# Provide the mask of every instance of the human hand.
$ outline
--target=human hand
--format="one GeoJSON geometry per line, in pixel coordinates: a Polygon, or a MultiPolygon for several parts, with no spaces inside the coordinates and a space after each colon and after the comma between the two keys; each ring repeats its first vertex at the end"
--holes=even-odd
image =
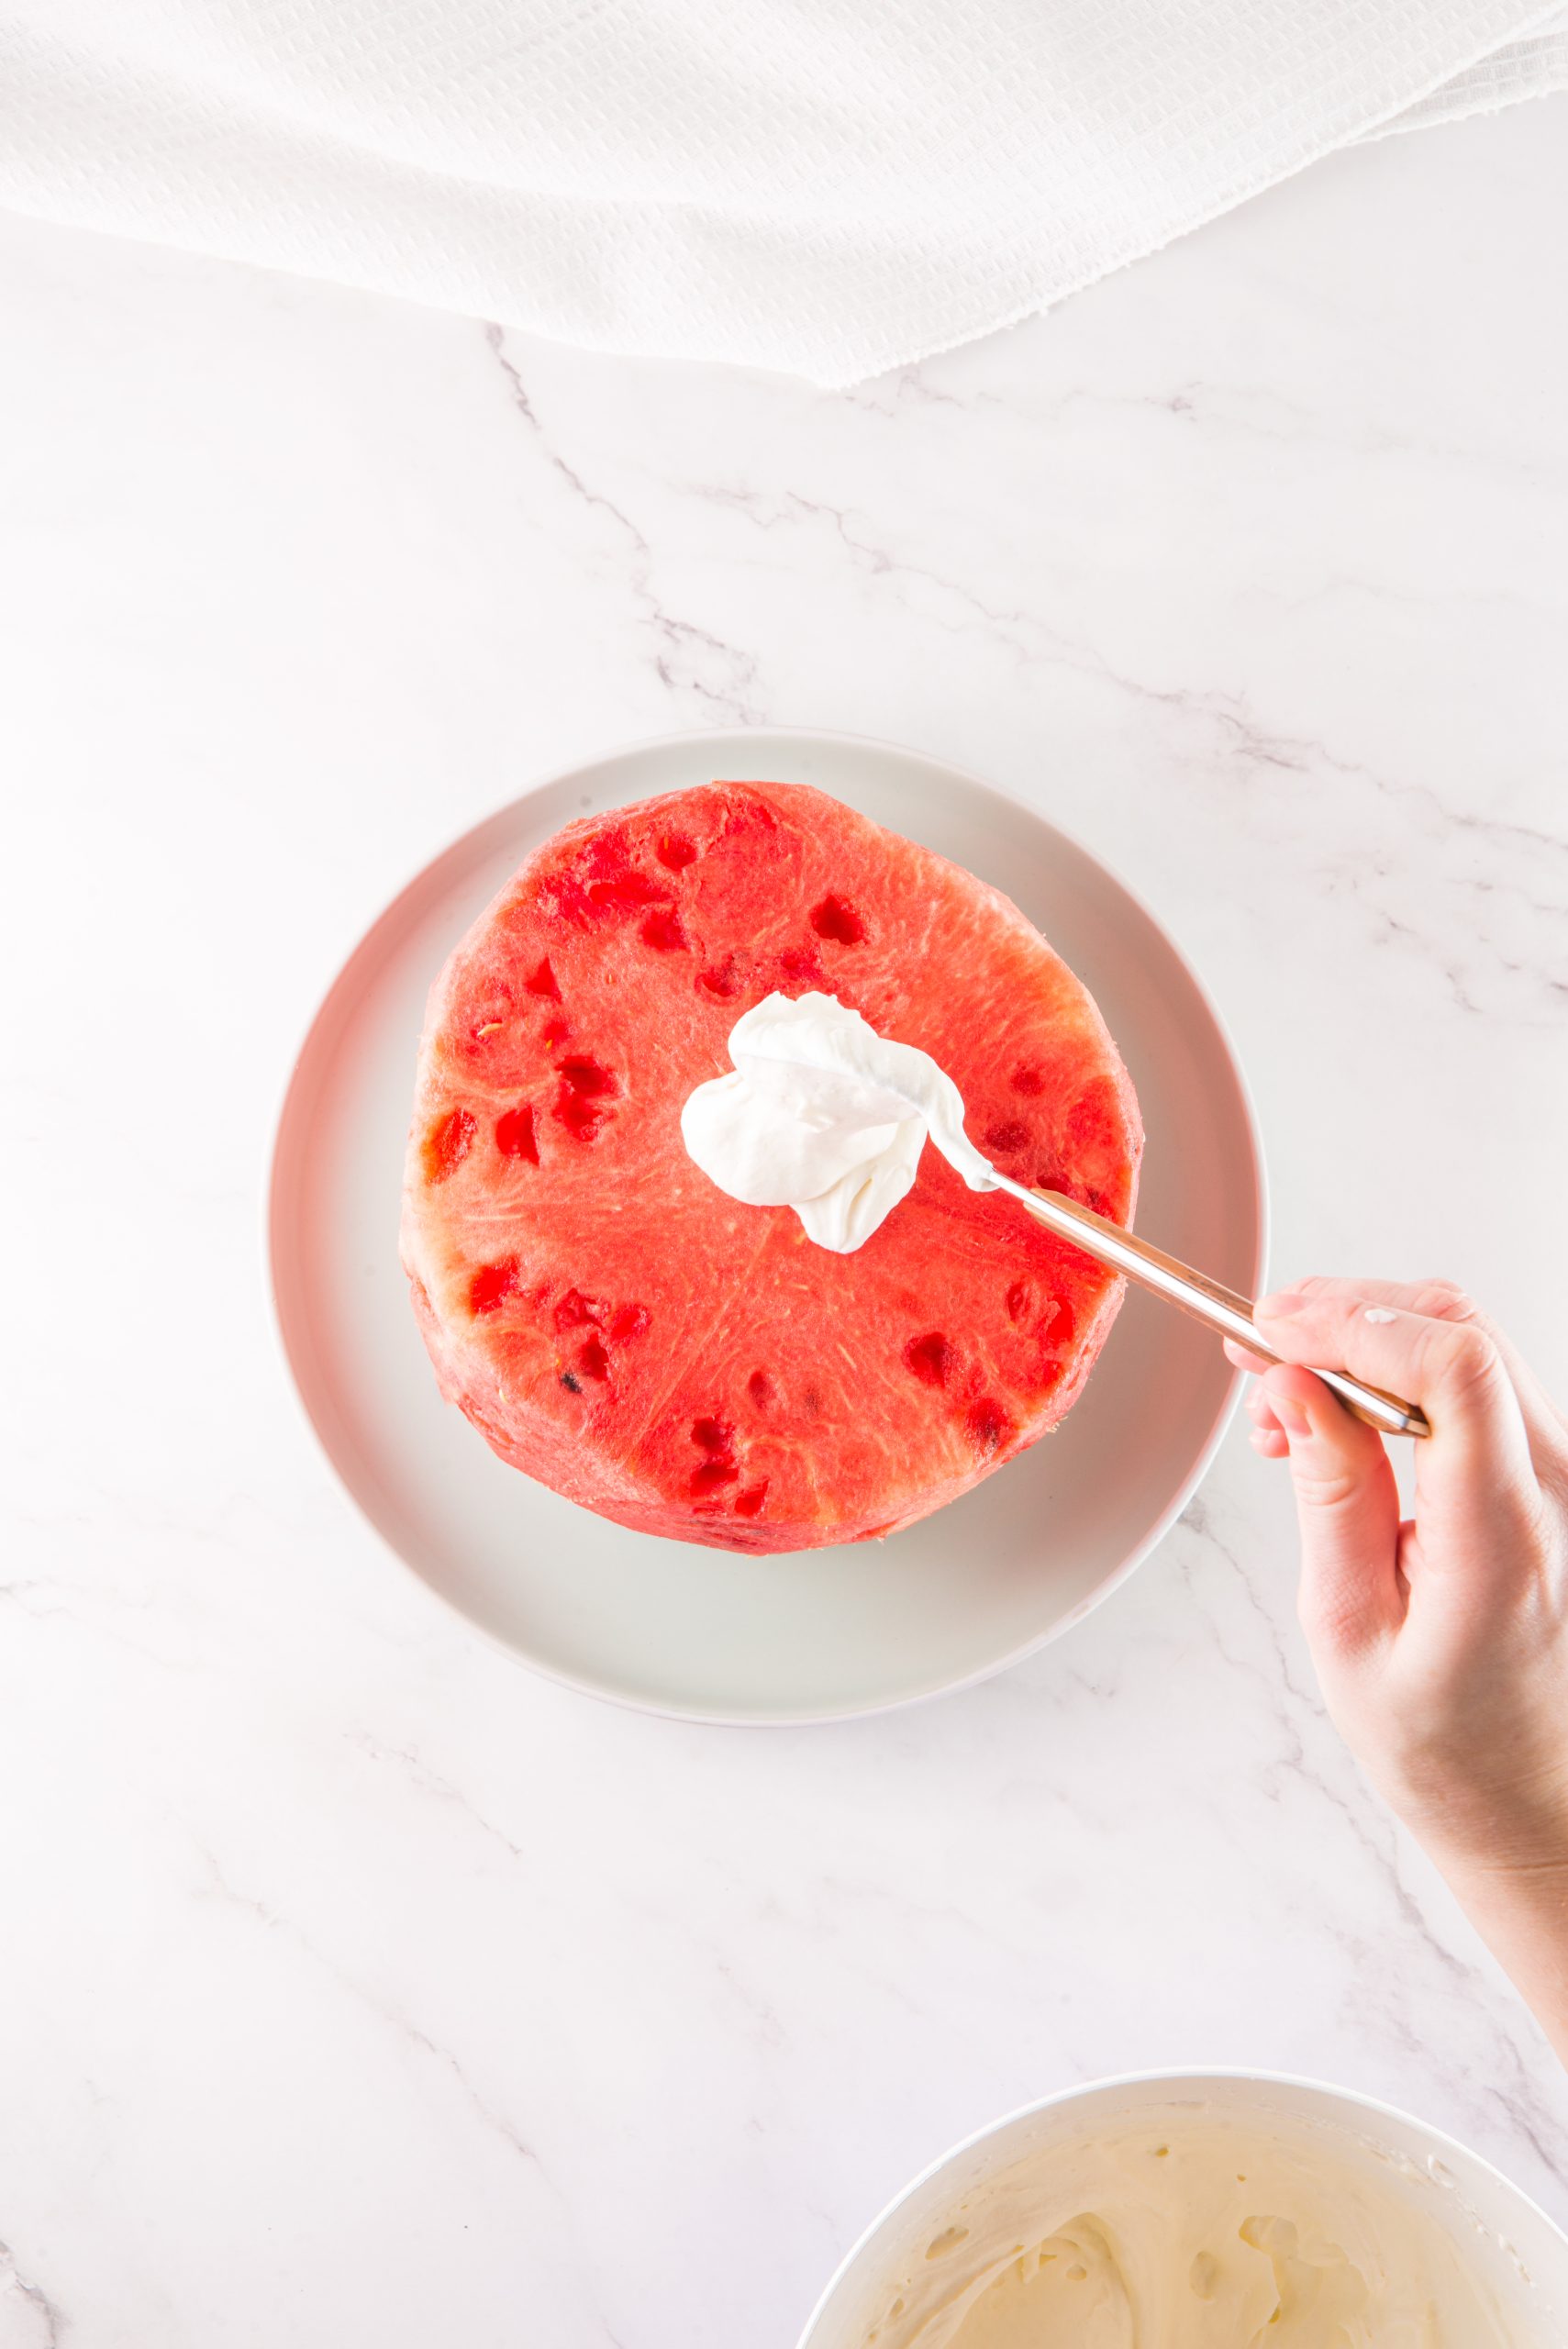
{"type": "Polygon", "coordinates": [[[1423,1842],[1472,1908],[1489,1906],[1488,1881],[1528,1881],[1559,1904],[1564,2030],[1568,2030],[1568,1425],[1505,1340],[1461,1291],[1444,1283],[1396,1284],[1314,1279],[1254,1308],[1259,1330],[1292,1366],[1279,1368],[1229,1344],[1230,1359],[1262,1375],[1249,1400],[1258,1451],[1291,1462],[1302,1540],[1301,1618],[1331,1715],[1380,1791],[1423,1842]],[[1351,1416],[1305,1365],[1316,1363],[1413,1398],[1428,1413],[1433,1434],[1416,1443],[1416,1517],[1402,1523],[1393,1469],[1381,1437],[1351,1416]]]}

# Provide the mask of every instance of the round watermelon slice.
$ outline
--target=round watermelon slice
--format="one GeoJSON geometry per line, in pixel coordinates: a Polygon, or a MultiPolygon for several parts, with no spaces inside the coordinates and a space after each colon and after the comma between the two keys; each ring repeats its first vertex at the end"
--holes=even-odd
{"type": "Polygon", "coordinates": [[[995,1194],[974,1194],[930,1146],[910,1195],[858,1252],[841,1256],[815,1246],[791,1208],[745,1207],[718,1191],[684,1152],[679,1114],[693,1087],[728,1070],[727,1038],[739,1016],[770,992],[833,994],[888,1037],[921,1047],[953,1076],[966,1103],[968,1131],[1002,1171],[1130,1220],[1142,1135],[1131,1085],[1095,1003],[1011,901],[951,863],[806,786],[722,782],[573,824],[536,852],[462,941],[434,985],[421,1051],[405,1193],[403,1257],[439,1383],[502,1458],[580,1504],[646,1532],[736,1549],[779,1552],[884,1536],[954,1498],[1058,1423],[1083,1386],[1120,1302],[1122,1283],[995,1194]]]}

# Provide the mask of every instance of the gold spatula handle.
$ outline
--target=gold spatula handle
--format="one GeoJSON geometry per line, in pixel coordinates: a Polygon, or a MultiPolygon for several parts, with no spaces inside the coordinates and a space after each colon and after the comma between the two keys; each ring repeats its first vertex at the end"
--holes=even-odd
{"type": "MultiPolygon", "coordinates": [[[[1028,1188],[998,1174],[997,1184],[1052,1231],[1102,1263],[1168,1299],[1214,1330],[1273,1363],[1283,1359],[1257,1332],[1250,1301],[1084,1206],[1054,1192],[1028,1188]]],[[[1432,1430],[1419,1407],[1337,1371],[1314,1370],[1354,1416],[1384,1433],[1427,1437],[1432,1430]]]]}

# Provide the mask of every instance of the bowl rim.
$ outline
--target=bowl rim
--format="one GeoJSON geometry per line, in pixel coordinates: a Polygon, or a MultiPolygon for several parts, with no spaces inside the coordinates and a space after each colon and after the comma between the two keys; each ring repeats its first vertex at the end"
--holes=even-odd
{"type": "Polygon", "coordinates": [[[1256,1220],[1252,1293],[1261,1294],[1273,1239],[1270,1186],[1256,1101],[1229,1025],[1206,981],[1175,935],[1118,869],[1030,801],[930,751],[851,730],[771,722],[765,725],[677,729],[612,745],[533,776],[417,863],[335,965],[301,1031],[276,1101],[261,1207],[263,1283],[269,1325],[295,1405],[335,1486],[397,1565],[449,1614],[520,1666],[577,1694],[661,1719],[728,1729],[796,1729],[870,1720],[967,1691],[1016,1668],[1074,1628],[1119,1590],[1164,1541],[1207,1477],[1238,1408],[1246,1374],[1233,1368],[1205,1440],[1164,1511],[1109,1575],[1081,1603],[1041,1631],[962,1676],[862,1703],[766,1713],[690,1709],[602,1685],[526,1653],[425,1577],[375,1520],[347,1480],[306,1401],[286,1326],[279,1274],[280,1252],[287,1219],[282,1195],[293,1111],[311,1046],[355,965],[395,921],[406,901],[447,862],[459,863],[470,842],[524,802],[594,770],[652,753],[688,749],[699,753],[785,741],[891,756],[1042,823],[1100,870],[1163,942],[1192,986],[1218,1039],[1241,1111],[1256,1220]]]}
{"type": "Polygon", "coordinates": [[[1232,2065],[1180,2065],[1104,2076],[1060,2088],[1018,2106],[968,2133],[923,2167],[873,2217],[843,2256],[817,2299],[797,2341],[796,2349],[812,2349],[812,2337],[834,2297],[886,2225],[917,2194],[953,2163],[1018,2123],[1073,2102],[1106,2093],[1165,2085],[1202,2086],[1225,2080],[1270,2088],[1302,2090],[1397,2123],[1425,2134],[1439,2154],[1455,2154],[1502,2188],[1505,2193],[1568,2247],[1568,2232],[1496,2164],[1437,2125],[1369,2092],[1348,2088],[1310,2076],[1232,2065]]]}

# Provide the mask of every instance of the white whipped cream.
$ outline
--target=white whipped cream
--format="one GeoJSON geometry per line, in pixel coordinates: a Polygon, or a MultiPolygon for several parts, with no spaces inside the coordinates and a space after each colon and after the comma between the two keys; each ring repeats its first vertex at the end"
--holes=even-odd
{"type": "Polygon", "coordinates": [[[792,1207],[813,1241],[836,1252],[851,1252],[863,1244],[911,1188],[927,1136],[975,1191],[996,1187],[1001,1179],[963,1132],[964,1104],[954,1082],[923,1051],[883,1038],[861,1015],[828,995],[809,993],[795,1000],[774,992],[738,1019],[728,1041],[734,1073],[697,1086],[681,1113],[683,1136],[688,1154],[721,1190],[748,1205],[792,1207]]]}

